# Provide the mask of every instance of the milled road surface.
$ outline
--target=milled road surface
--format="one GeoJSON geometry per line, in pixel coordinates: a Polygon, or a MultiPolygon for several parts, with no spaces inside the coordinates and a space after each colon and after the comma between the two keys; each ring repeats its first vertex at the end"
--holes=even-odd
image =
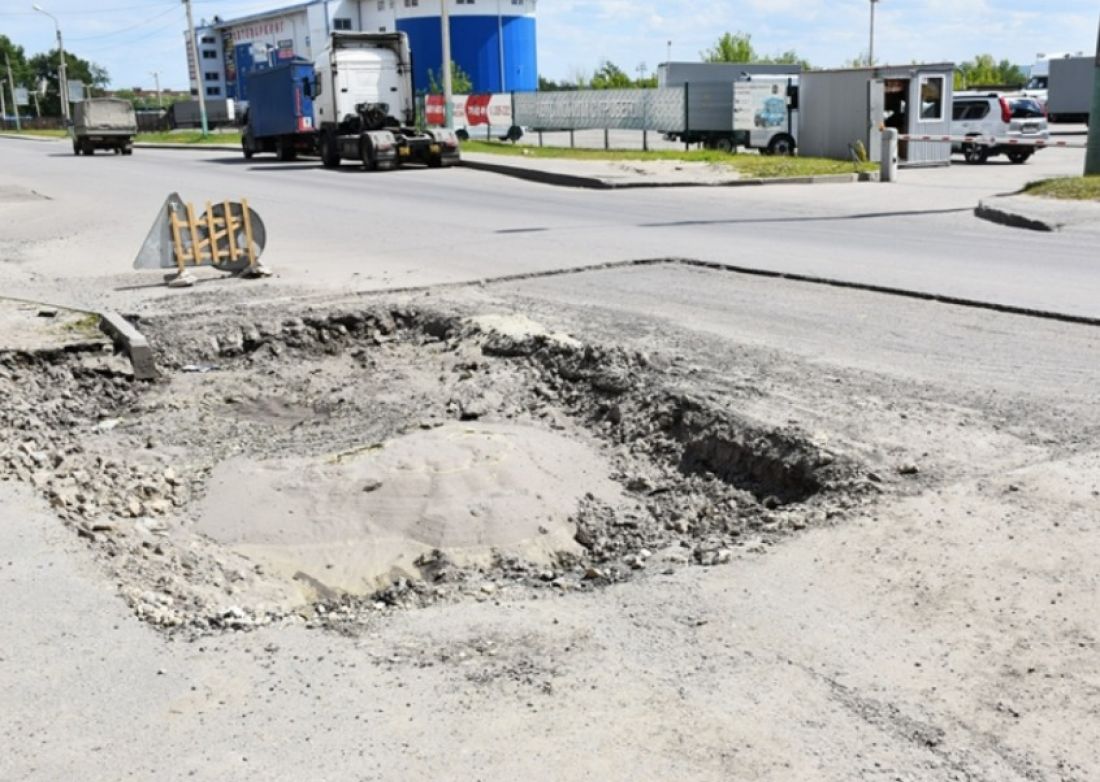
{"type": "MultiPolygon", "coordinates": [[[[175,640],[138,619],[122,598],[108,558],[63,523],[31,484],[0,481],[0,779],[388,780],[393,778],[978,782],[1083,782],[1100,777],[1098,580],[1100,329],[827,287],[668,265],[602,271],[405,295],[401,306],[521,314],[588,343],[644,352],[665,384],[766,427],[794,427],[863,465],[882,498],[764,545],[744,540],[727,563],[712,567],[651,565],[624,582],[593,590],[532,594],[508,579],[468,600],[385,614],[346,636],[297,624],[175,640]]],[[[248,178],[192,152],[71,161],[0,139],[0,183],[32,186],[58,200],[0,205],[0,279],[6,291],[161,311],[190,311],[185,328],[219,338],[244,304],[272,318],[300,292],[338,293],[668,254],[675,243],[709,250],[714,260],[833,268],[869,281],[897,275],[934,287],[1096,315],[1091,250],[1078,235],[1037,236],[984,225],[963,212],[852,220],[816,219],[884,209],[873,186],[597,194],[565,192],[461,171],[400,173],[384,190],[371,175],[257,167],[248,178]],[[127,266],[147,227],[131,211],[153,212],[172,188],[193,199],[248,195],[268,220],[281,278],[256,284],[229,279],[170,294],[127,266]],[[146,177],[79,178],[62,187],[68,166],[130,163],[146,177]],[[643,222],[690,223],[700,211],[709,219],[791,217],[790,222],[636,227],[643,222]],[[369,242],[370,226],[395,223],[416,203],[420,224],[369,242]],[[328,183],[363,199],[353,208],[326,194],[328,183]],[[552,230],[509,235],[495,231],[540,225],[552,230]]],[[[891,190],[921,207],[959,208],[979,196],[959,169],[912,173],[913,187],[891,190]]],[[[167,414],[215,423],[202,374],[174,374],[153,398],[167,414]]],[[[90,449],[158,412],[140,407],[83,445],[90,449]]],[[[288,365],[306,378],[316,370],[309,356],[288,365]]],[[[274,394],[273,376],[256,373],[256,388],[274,394]]],[[[406,393],[405,378],[394,373],[393,399],[406,393]]],[[[1,374],[15,400],[21,377],[1,374]]],[[[345,387],[326,377],[322,391],[335,396],[345,387]]]]}
{"type": "MultiPolygon", "coordinates": [[[[283,164],[266,157],[247,162],[233,152],[140,150],[131,158],[73,156],[65,142],[47,143],[4,138],[0,142],[0,185],[34,190],[49,199],[5,200],[0,281],[8,294],[135,309],[137,301],[164,294],[158,273],[133,273],[131,263],[168,192],[176,191],[201,207],[206,200],[247,197],[266,222],[270,241],[264,260],[279,272],[266,286],[296,296],[308,291],[372,290],[470,280],[642,258],[683,257],[895,287],[1079,315],[1100,316],[1095,234],[1075,232],[1047,235],[995,226],[974,218],[972,211],[982,197],[1013,190],[1036,176],[1079,172],[1083,150],[1044,150],[1024,167],[998,164],[904,171],[898,185],[861,184],[665,190],[597,193],[560,189],[466,170],[410,170],[371,176],[351,166],[328,172],[312,161],[283,164]],[[63,279],[100,279],[95,286],[64,284],[63,279]]],[[[203,286],[220,292],[240,289],[235,281],[203,286]]]]}

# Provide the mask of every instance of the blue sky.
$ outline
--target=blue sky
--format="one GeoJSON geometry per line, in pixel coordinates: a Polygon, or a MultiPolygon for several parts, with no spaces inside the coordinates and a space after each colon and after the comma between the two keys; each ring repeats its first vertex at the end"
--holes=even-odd
{"type": "MultiPolygon", "coordinates": [[[[791,48],[817,66],[838,66],[867,50],[870,0],[540,0],[538,9],[540,73],[556,80],[591,74],[605,58],[634,75],[643,62],[650,71],[670,53],[675,60],[695,60],[724,31],[751,33],[756,50],[772,54],[791,48]]],[[[982,52],[1027,65],[1039,51],[1095,51],[1100,10],[1094,0],[880,0],[876,14],[876,56],[881,60],[903,63],[914,61],[961,61],[982,52]]],[[[60,19],[67,49],[107,67],[115,87],[152,86],[151,71],[159,71],[162,87],[183,88],[187,79],[182,37],[184,14],[179,0],[39,0],[40,4],[60,19]]],[[[31,11],[32,0],[0,0],[0,31],[33,54],[53,46],[53,26],[49,19],[31,11]]],[[[281,0],[194,0],[195,18],[217,14],[229,18],[286,4],[281,0]]]]}

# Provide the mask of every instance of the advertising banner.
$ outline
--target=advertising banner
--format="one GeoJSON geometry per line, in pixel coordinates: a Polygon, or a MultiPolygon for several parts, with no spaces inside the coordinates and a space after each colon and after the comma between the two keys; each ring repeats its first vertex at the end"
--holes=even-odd
{"type": "MultiPolygon", "coordinates": [[[[513,124],[511,95],[507,93],[496,94],[452,95],[452,116],[455,129],[479,126],[499,126],[503,128],[509,127],[513,124]]],[[[442,126],[445,122],[444,99],[442,95],[427,95],[425,106],[426,121],[428,125],[442,126]]]]}

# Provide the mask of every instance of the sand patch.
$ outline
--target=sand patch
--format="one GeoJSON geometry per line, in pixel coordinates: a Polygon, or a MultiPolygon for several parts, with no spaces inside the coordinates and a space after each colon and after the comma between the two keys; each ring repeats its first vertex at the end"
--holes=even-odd
{"type": "Polygon", "coordinates": [[[581,442],[533,427],[502,424],[454,424],[411,433],[386,442],[324,457],[258,461],[242,457],[227,460],[217,468],[201,506],[197,530],[304,586],[313,582],[326,588],[358,593],[374,591],[400,576],[420,576],[415,560],[437,548],[460,565],[489,565],[495,552],[547,563],[558,553],[578,551],[571,518],[586,492],[612,503],[619,499],[619,487],[607,477],[607,466],[599,454],[581,442]]]}

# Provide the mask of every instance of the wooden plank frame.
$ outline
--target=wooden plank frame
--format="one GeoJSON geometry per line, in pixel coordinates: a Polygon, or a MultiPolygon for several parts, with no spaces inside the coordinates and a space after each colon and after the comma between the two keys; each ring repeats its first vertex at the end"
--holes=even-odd
{"type": "Polygon", "coordinates": [[[254,268],[257,264],[249,206],[246,199],[240,199],[241,215],[239,220],[234,214],[233,203],[227,200],[221,203],[223,215],[216,217],[211,202],[206,202],[205,220],[196,217],[194,205],[187,202],[182,216],[172,207],[168,206],[174,256],[179,273],[183,274],[187,265],[197,266],[236,262],[247,256],[249,268],[254,268]],[[244,247],[238,245],[238,232],[243,228],[245,238],[244,247]],[[224,239],[227,247],[218,247],[224,239]]]}

